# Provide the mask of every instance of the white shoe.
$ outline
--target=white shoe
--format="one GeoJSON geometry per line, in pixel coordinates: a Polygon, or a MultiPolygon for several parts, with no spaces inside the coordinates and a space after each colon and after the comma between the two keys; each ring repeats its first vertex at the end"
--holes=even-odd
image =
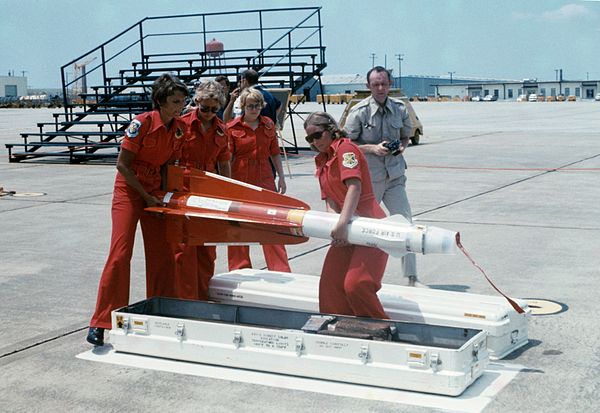
{"type": "Polygon", "coordinates": [[[408,276],[408,280],[407,285],[411,287],[425,288],[429,288],[428,286],[422,283],[418,280],[417,276],[413,275],[409,275],[411,276],[408,276]]]}

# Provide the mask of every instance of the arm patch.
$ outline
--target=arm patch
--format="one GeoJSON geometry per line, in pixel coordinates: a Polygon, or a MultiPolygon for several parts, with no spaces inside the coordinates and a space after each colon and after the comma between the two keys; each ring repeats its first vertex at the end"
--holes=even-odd
{"type": "Polygon", "coordinates": [[[355,168],[358,164],[359,163],[357,158],[356,157],[355,153],[351,152],[347,152],[343,154],[342,165],[347,168],[355,168]]]}

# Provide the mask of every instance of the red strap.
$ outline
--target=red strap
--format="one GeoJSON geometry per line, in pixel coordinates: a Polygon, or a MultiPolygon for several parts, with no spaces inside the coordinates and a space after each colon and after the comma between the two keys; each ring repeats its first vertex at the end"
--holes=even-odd
{"type": "Polygon", "coordinates": [[[479,269],[484,276],[494,289],[506,299],[517,312],[518,313],[523,315],[524,311],[515,301],[510,298],[497,288],[491,280],[486,274],[484,270],[477,264],[462,245],[460,241],[460,235],[457,231],[456,236],[456,242],[458,247],[465,255],[477,269],[479,269]]]}

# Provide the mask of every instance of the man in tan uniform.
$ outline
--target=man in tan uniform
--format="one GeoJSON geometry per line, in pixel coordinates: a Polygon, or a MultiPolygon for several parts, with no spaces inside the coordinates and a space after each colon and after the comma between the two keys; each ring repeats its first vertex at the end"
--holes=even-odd
{"type": "MultiPolygon", "coordinates": [[[[369,166],[374,193],[378,202],[382,202],[392,215],[399,214],[405,217],[408,221],[412,223],[412,213],[405,189],[406,179],[405,173],[406,163],[402,154],[408,145],[412,125],[404,103],[388,96],[391,84],[391,73],[381,66],[376,66],[367,72],[367,85],[372,95],[364,99],[352,108],[345,123],[345,128],[349,136],[360,148],[366,156],[369,166]],[[392,152],[388,149],[387,144],[398,140],[399,147],[392,152]]],[[[423,286],[417,279],[415,254],[410,253],[402,258],[402,270],[409,286],[423,286]]]]}

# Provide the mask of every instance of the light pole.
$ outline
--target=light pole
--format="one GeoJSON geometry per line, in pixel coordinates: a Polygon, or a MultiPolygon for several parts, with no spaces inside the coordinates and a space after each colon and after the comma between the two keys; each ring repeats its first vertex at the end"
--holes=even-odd
{"type": "Polygon", "coordinates": [[[453,82],[453,74],[457,73],[454,71],[449,71],[448,73],[450,77],[450,84],[454,83],[453,82]]]}
{"type": "Polygon", "coordinates": [[[372,63],[371,67],[375,67],[374,61],[375,61],[376,54],[375,53],[371,53],[370,58],[371,56],[372,63]]]}
{"type": "Polygon", "coordinates": [[[394,55],[396,56],[398,60],[399,70],[399,79],[398,86],[401,91],[402,86],[401,79],[401,63],[403,60],[403,58],[404,54],[398,54],[394,55]]]}

